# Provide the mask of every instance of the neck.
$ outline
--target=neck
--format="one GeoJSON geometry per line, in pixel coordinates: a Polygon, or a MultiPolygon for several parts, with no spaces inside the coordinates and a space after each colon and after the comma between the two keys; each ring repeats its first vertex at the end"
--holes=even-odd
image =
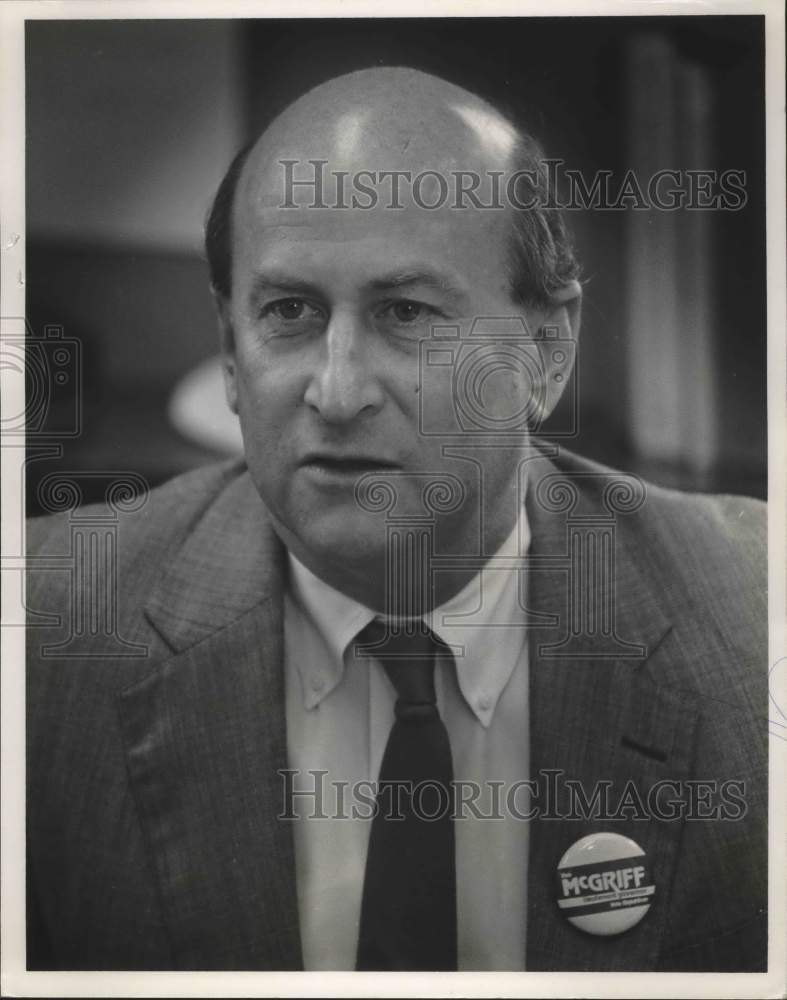
{"type": "MultiPolygon", "coordinates": [[[[288,550],[317,577],[338,591],[381,614],[393,617],[419,617],[444,604],[462,590],[501,547],[513,530],[520,516],[524,495],[524,464],[520,453],[507,464],[511,472],[503,479],[491,475],[465,476],[468,487],[465,503],[455,511],[437,514],[426,524],[407,519],[381,527],[385,533],[370,535],[360,532],[355,544],[322,549],[305,545],[297,535],[274,517],[274,526],[288,550]]],[[[467,456],[455,456],[479,466],[478,458],[471,454],[467,456]]]]}
{"type": "Polygon", "coordinates": [[[461,560],[465,554],[474,551],[472,547],[453,547],[452,551],[434,543],[441,531],[426,531],[416,527],[406,527],[389,538],[388,552],[352,562],[345,559],[325,558],[302,547],[296,539],[284,539],[286,545],[296,558],[316,576],[335,589],[386,617],[406,618],[419,617],[443,605],[457,594],[479,573],[483,566],[502,546],[514,528],[517,519],[511,518],[488,534],[488,554],[483,559],[461,560]],[[457,561],[451,566],[452,554],[457,561]]]}

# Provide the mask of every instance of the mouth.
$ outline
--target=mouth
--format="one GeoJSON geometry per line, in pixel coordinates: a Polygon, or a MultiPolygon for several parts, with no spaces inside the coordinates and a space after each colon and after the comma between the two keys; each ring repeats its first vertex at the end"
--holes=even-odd
{"type": "Polygon", "coordinates": [[[316,475],[328,478],[351,478],[356,479],[368,473],[387,471],[401,468],[398,464],[388,460],[370,456],[344,455],[340,456],[318,453],[314,453],[307,456],[302,463],[302,467],[316,475]]]}

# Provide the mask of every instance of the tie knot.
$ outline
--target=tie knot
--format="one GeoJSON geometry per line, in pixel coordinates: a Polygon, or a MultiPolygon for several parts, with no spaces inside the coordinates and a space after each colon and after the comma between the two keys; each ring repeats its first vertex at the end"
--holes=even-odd
{"type": "Polygon", "coordinates": [[[412,720],[434,718],[437,713],[434,680],[435,657],[439,653],[448,653],[447,649],[421,620],[390,620],[386,622],[375,619],[359,634],[356,643],[356,651],[363,655],[372,655],[379,660],[395,688],[397,695],[396,718],[412,720]]]}

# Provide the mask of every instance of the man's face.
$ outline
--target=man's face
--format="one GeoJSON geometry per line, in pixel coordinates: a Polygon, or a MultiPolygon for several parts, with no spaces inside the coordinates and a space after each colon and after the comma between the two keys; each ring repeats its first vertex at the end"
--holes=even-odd
{"type": "MultiPolygon", "coordinates": [[[[232,296],[224,323],[229,331],[229,398],[239,414],[250,473],[287,546],[315,572],[337,562],[360,573],[381,565],[386,541],[385,512],[366,511],[356,498],[356,483],[371,471],[391,484],[396,496],[395,516],[429,516],[422,494],[429,475],[457,477],[466,495],[458,509],[442,517],[441,538],[455,553],[476,552],[480,499],[478,462],[444,455],[444,444],[462,440],[422,431],[418,395],[429,394],[427,411],[443,416],[449,429],[454,408],[452,371],[421,371],[421,342],[431,336],[434,324],[457,325],[465,337],[477,317],[530,317],[511,302],[504,220],[496,212],[427,211],[412,204],[401,210],[278,209],[269,178],[267,194],[255,183],[246,184],[234,217],[232,296]]],[[[490,535],[501,541],[512,527],[517,461],[525,440],[521,437],[508,446],[483,453],[484,496],[495,499],[484,515],[490,535]]],[[[531,389],[512,371],[492,370],[483,386],[483,404],[491,415],[516,412],[531,389]]]]}

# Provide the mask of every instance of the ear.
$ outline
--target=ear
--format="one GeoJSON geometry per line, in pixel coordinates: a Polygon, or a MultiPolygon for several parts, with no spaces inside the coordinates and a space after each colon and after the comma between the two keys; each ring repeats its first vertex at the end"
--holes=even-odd
{"type": "Polygon", "coordinates": [[[581,313],[582,289],[578,281],[573,280],[554,293],[546,311],[542,312],[539,324],[539,343],[544,379],[540,422],[546,419],[552,412],[563,394],[574,366],[577,353],[581,313]]]}
{"type": "Polygon", "coordinates": [[[238,408],[237,371],[235,349],[235,339],[229,300],[214,289],[213,294],[218,316],[220,343],[222,359],[222,368],[226,397],[230,410],[237,415],[238,408]]]}

